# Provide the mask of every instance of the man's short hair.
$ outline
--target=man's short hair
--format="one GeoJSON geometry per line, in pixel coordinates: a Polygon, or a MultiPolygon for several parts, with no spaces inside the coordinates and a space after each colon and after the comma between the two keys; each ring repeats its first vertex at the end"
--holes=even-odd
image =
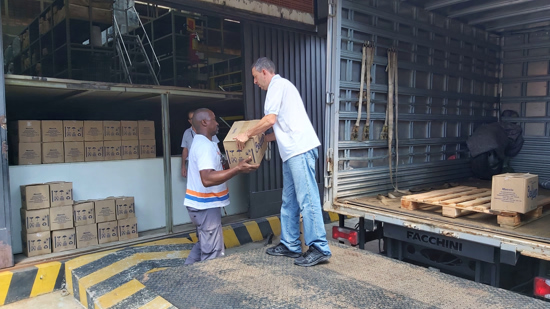
{"type": "Polygon", "coordinates": [[[253,67],[256,71],[260,72],[264,69],[273,74],[275,73],[275,64],[269,58],[265,57],[261,57],[254,62],[253,67]]]}

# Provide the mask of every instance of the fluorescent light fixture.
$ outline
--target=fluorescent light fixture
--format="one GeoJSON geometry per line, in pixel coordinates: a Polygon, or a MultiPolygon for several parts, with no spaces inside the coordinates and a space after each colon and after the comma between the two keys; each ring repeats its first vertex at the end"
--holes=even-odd
{"type": "Polygon", "coordinates": [[[240,21],[233,20],[229,19],[224,19],[224,21],[235,23],[240,23],[240,21]]]}

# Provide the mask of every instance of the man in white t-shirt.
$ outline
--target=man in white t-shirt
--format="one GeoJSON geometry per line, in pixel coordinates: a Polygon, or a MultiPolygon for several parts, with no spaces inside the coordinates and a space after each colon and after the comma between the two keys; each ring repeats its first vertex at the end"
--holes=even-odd
{"type": "MultiPolygon", "coordinates": [[[[191,125],[191,127],[185,130],[183,135],[181,144],[182,150],[182,176],[186,178],[187,176],[187,162],[189,151],[191,148],[196,133],[191,125]]],[[[188,122],[192,125],[192,120],[195,110],[188,111],[188,122]]],[[[219,143],[219,141],[216,135],[212,138],[214,142],[219,143]]]]}
{"type": "Polygon", "coordinates": [[[199,241],[195,244],[185,262],[187,264],[214,258],[224,255],[224,245],[221,221],[221,212],[220,208],[229,205],[229,192],[225,182],[239,173],[248,173],[257,169],[260,165],[250,165],[251,157],[240,162],[238,166],[227,170],[223,170],[221,154],[216,142],[213,141],[213,136],[218,133],[218,125],[214,113],[207,109],[197,109],[192,119],[192,124],[197,133],[194,139],[193,146],[190,151],[189,156],[188,176],[187,187],[184,203],[187,208],[190,217],[197,230],[197,236],[199,241]]]}
{"type": "Polygon", "coordinates": [[[254,81],[261,89],[267,91],[264,108],[265,115],[257,125],[236,137],[238,148],[243,149],[245,143],[250,137],[264,132],[273,126],[274,133],[266,135],[266,141],[272,141],[276,140],[283,163],[283,191],[281,211],[281,241],[279,245],[266,250],[266,254],[296,258],[295,264],[301,266],[312,266],[328,260],[331,256],[331,252],[327,242],[318,187],[315,177],[315,163],[318,158],[318,149],[320,142],[309,119],[299,92],[291,82],[275,73],[275,64],[267,58],[263,57],[258,59],[254,64],[252,70],[254,81]],[[300,228],[300,213],[303,218],[305,243],[310,249],[301,256],[300,228]]]}

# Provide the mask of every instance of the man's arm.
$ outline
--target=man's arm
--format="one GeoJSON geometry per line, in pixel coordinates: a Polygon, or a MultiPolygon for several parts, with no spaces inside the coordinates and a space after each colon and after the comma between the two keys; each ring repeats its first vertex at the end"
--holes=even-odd
{"type": "Polygon", "coordinates": [[[204,187],[209,187],[219,185],[227,181],[238,174],[243,173],[249,173],[257,169],[261,165],[254,165],[248,164],[252,161],[252,156],[247,159],[240,162],[236,167],[226,170],[217,171],[212,169],[206,170],[200,170],[200,176],[204,187]]]}
{"type": "Polygon", "coordinates": [[[187,147],[184,147],[182,151],[182,166],[181,170],[182,172],[182,176],[186,178],[187,176],[186,160],[188,156],[188,152],[189,152],[187,147]]]}
{"type": "Polygon", "coordinates": [[[272,127],[276,123],[277,119],[277,115],[273,114],[268,114],[261,119],[259,123],[252,128],[243,133],[239,134],[235,139],[236,140],[238,149],[241,150],[243,149],[246,142],[252,136],[259,135],[257,134],[263,133],[272,127]]]}

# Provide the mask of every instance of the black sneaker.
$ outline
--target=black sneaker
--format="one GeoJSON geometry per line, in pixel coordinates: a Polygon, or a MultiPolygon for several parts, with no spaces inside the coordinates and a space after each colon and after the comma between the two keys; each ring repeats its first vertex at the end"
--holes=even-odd
{"type": "Polygon", "coordinates": [[[293,258],[297,258],[300,257],[300,253],[293,252],[288,249],[284,244],[280,243],[279,244],[273,247],[267,249],[266,252],[267,254],[275,256],[285,256],[293,258]]]}
{"type": "Polygon", "coordinates": [[[332,255],[325,255],[318,250],[318,249],[313,246],[310,246],[307,252],[306,252],[301,256],[294,261],[294,264],[299,266],[303,266],[307,267],[316,265],[321,262],[328,261],[331,256],[332,255]]]}

